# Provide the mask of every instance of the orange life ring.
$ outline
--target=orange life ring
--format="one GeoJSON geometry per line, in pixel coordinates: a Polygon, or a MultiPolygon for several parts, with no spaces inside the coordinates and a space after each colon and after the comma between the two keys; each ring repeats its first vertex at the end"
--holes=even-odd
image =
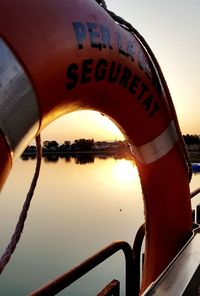
{"type": "Polygon", "coordinates": [[[84,109],[96,110],[106,115],[115,122],[124,134],[132,148],[140,176],[144,198],[146,227],[146,244],[142,291],[159,275],[181,247],[192,228],[190,195],[187,171],[180,141],[181,135],[175,123],[175,118],[169,103],[169,98],[158,76],[155,68],[151,59],[138,38],[114,22],[112,18],[94,0],[60,1],[46,0],[42,1],[28,0],[22,0],[17,10],[15,0],[2,0],[0,14],[0,145],[1,149],[0,158],[1,171],[0,176],[1,188],[12,165],[12,159],[19,155],[34,136],[49,123],[61,115],[72,111],[84,109]]]}

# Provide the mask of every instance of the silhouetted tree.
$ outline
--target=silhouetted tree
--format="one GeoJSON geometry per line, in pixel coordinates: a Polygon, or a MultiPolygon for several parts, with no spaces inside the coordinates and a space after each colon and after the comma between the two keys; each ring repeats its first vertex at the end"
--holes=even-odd
{"type": "Polygon", "coordinates": [[[196,135],[192,135],[186,134],[188,135],[183,135],[183,138],[185,142],[187,145],[196,144],[200,144],[200,138],[199,136],[195,134],[196,135]]]}
{"type": "Polygon", "coordinates": [[[48,150],[54,150],[58,149],[59,144],[54,140],[52,141],[44,141],[43,144],[43,149],[47,151],[48,150]]]}
{"type": "Polygon", "coordinates": [[[77,139],[79,140],[75,140],[73,144],[71,146],[71,150],[80,151],[80,150],[83,151],[92,151],[94,148],[94,140],[92,139],[87,140],[85,139],[77,139]]]}

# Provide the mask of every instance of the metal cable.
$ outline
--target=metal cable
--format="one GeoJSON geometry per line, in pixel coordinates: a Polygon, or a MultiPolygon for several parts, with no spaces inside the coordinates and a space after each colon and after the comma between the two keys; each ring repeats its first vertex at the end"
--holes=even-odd
{"type": "Polygon", "coordinates": [[[31,201],[34,193],[39,175],[40,170],[42,153],[41,144],[41,139],[39,134],[36,138],[37,154],[37,160],[36,164],[35,171],[30,187],[26,197],[18,222],[16,226],[15,231],[11,238],[10,242],[6,248],[4,252],[4,253],[0,259],[0,273],[2,273],[5,267],[9,261],[11,257],[11,256],[15,249],[20,238],[24,228],[24,224],[26,220],[31,201]]]}
{"type": "MultiPolygon", "coordinates": [[[[146,52],[151,60],[154,68],[160,80],[166,95],[167,96],[169,105],[171,109],[172,114],[177,130],[178,131],[180,135],[182,135],[178,121],[175,109],[169,89],[163,74],[160,66],[154,54],[146,41],[142,35],[128,22],[121,17],[112,12],[112,11],[108,10],[104,0],[95,0],[98,4],[104,8],[104,9],[114,20],[116,22],[129,31],[135,36],[143,47],[146,52]]],[[[180,143],[182,148],[182,154],[185,161],[186,167],[188,174],[189,181],[191,181],[192,175],[192,167],[188,152],[182,136],[181,137],[179,136],[180,143]]]]}

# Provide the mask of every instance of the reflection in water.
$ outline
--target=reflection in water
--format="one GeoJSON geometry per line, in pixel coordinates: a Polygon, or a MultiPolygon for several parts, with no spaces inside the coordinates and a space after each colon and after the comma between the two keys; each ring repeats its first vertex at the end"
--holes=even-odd
{"type": "Polygon", "coordinates": [[[125,160],[121,160],[120,162],[116,162],[114,166],[113,167],[113,175],[115,179],[123,185],[133,182],[134,180],[138,178],[138,172],[136,166],[132,166],[134,165],[129,161],[125,160]]]}
{"type": "MultiPolygon", "coordinates": [[[[47,158],[43,158],[40,177],[29,211],[24,231],[17,248],[0,279],[0,294],[20,296],[26,295],[56,276],[70,269],[113,241],[124,240],[132,244],[137,230],[143,222],[143,205],[141,197],[141,191],[137,175],[132,174],[132,180],[128,183],[120,183],[118,170],[123,171],[123,175],[129,173],[124,170],[130,166],[124,165],[130,161],[124,160],[116,160],[112,158],[102,159],[102,155],[84,154],[86,155],[73,155],[73,157],[53,158],[53,162],[47,158]],[[79,163],[90,163],[83,165],[79,163]]],[[[22,161],[19,158],[1,195],[0,218],[1,216],[0,230],[1,236],[0,253],[2,253],[13,232],[17,220],[35,167],[35,160],[22,161]]],[[[116,278],[121,281],[122,296],[124,288],[124,258],[119,254],[109,260],[86,276],[76,284],[72,285],[63,295],[76,296],[86,295],[91,296],[96,295],[111,279],[116,278]]]]}
{"type": "MultiPolygon", "coordinates": [[[[116,160],[123,159],[130,160],[130,154],[126,154],[126,153],[122,151],[114,152],[116,153],[110,152],[110,154],[109,151],[105,153],[89,153],[91,152],[85,153],[66,153],[62,155],[52,153],[46,154],[43,155],[44,161],[47,162],[58,162],[59,158],[63,158],[67,161],[65,162],[69,162],[73,159],[74,159],[76,164],[81,164],[94,163],[95,161],[95,159],[107,159],[112,158],[116,160]]],[[[34,154],[22,154],[21,157],[21,159],[25,161],[29,159],[36,159],[36,155],[34,154]]]]}
{"type": "Polygon", "coordinates": [[[44,159],[45,162],[57,162],[59,160],[59,156],[57,155],[47,155],[49,156],[45,156],[44,159]]]}
{"type": "MultiPolygon", "coordinates": [[[[109,158],[106,154],[93,155],[87,154],[87,158],[81,158],[77,155],[68,155],[62,158],[43,159],[40,177],[30,209],[23,234],[16,250],[4,273],[0,276],[0,295],[5,295],[25,296],[51,279],[68,270],[112,242],[118,240],[125,240],[132,245],[136,232],[144,221],[144,211],[140,183],[136,167],[129,160],[109,158]],[[87,165],[79,165],[83,162],[87,165]]],[[[19,159],[15,165],[8,180],[1,193],[0,208],[0,215],[1,219],[0,228],[1,237],[0,250],[1,255],[11,237],[35,168],[35,160],[23,161],[19,159]]],[[[59,295],[78,296],[94,296],[113,278],[120,279],[122,295],[124,296],[124,259],[121,253],[117,255],[90,273],[81,280],[59,295]]],[[[192,178],[191,191],[200,186],[199,175],[192,178]]],[[[194,202],[199,200],[194,198],[194,202]]]]}
{"type": "Polygon", "coordinates": [[[89,153],[90,154],[77,154],[75,158],[75,163],[77,164],[81,164],[94,163],[94,159],[95,159],[94,155],[89,153]]]}
{"type": "Polygon", "coordinates": [[[27,154],[22,154],[21,157],[22,160],[26,161],[30,159],[36,159],[36,154],[32,154],[26,155],[27,154]]]}

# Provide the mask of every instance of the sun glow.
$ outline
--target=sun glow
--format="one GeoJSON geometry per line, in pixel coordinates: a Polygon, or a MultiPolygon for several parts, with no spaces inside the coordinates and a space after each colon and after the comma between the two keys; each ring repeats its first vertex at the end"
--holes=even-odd
{"type": "MultiPolygon", "coordinates": [[[[106,131],[112,135],[112,134],[117,138],[125,139],[124,138],[124,137],[119,129],[115,124],[115,123],[110,120],[107,116],[102,116],[100,113],[96,112],[93,111],[94,119],[94,123],[96,119],[100,127],[106,131]]],[[[90,113],[91,115],[91,110],[90,113]]]]}
{"type": "Polygon", "coordinates": [[[131,161],[125,160],[119,160],[121,161],[117,161],[115,165],[113,167],[113,177],[115,178],[117,182],[126,183],[132,183],[137,177],[138,179],[138,174],[137,167],[133,165],[131,161]]]}
{"type": "Polygon", "coordinates": [[[82,137],[89,139],[93,138],[96,140],[124,140],[124,136],[116,125],[106,116],[102,116],[99,112],[94,111],[90,111],[79,111],[68,114],[61,117],[44,129],[43,134],[43,140],[56,140],[62,142],[65,140],[69,140],[73,142],[75,139],[84,138],[82,137]]]}

